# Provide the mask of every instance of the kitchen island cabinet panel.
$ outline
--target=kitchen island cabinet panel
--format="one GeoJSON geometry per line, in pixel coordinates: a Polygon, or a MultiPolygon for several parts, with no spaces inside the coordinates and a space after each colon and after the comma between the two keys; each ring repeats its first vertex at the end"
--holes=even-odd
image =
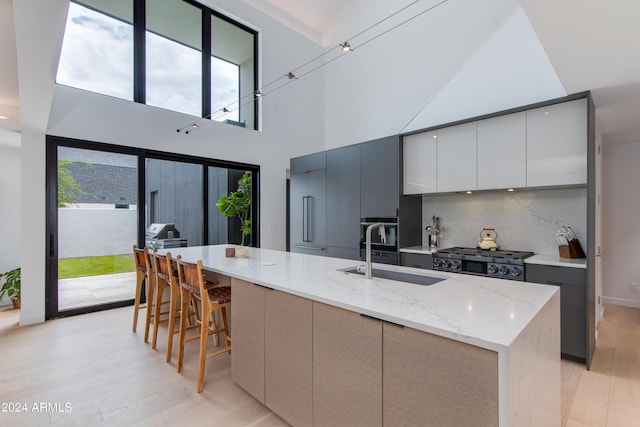
{"type": "Polygon", "coordinates": [[[498,354],[492,351],[405,327],[401,327],[383,322],[383,388],[384,392],[383,407],[384,426],[415,426],[418,419],[426,425],[441,426],[499,426],[498,401],[498,354]]]}
{"type": "Polygon", "coordinates": [[[382,426],[382,321],[361,316],[357,313],[320,303],[314,301],[313,308],[313,371],[314,427],[352,426],[373,427],[382,426]]]}
{"type": "Polygon", "coordinates": [[[527,112],[527,186],[532,187],[566,185],[585,185],[587,181],[587,100],[586,98],[529,110],[527,112]]]}
{"type": "Polygon", "coordinates": [[[283,292],[271,290],[265,292],[265,351],[264,355],[265,375],[265,395],[266,405],[293,426],[313,426],[312,377],[312,301],[283,292]]]}
{"type": "Polygon", "coordinates": [[[231,323],[233,327],[233,350],[231,354],[232,380],[265,405],[265,313],[264,298],[265,288],[239,279],[231,278],[232,290],[231,323]]]}
{"type": "Polygon", "coordinates": [[[472,122],[440,129],[437,132],[437,192],[444,192],[474,190],[477,188],[477,135],[476,122],[472,122]]]}
{"type": "Polygon", "coordinates": [[[483,120],[477,121],[477,138],[478,152],[477,156],[478,178],[478,189],[524,188],[526,184],[526,112],[520,112],[483,120]]]}

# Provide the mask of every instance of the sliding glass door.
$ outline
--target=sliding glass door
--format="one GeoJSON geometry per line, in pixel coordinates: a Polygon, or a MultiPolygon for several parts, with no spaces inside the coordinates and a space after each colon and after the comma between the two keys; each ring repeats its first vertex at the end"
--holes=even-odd
{"type": "Polygon", "coordinates": [[[258,246],[259,227],[258,200],[259,167],[132,148],[74,140],[49,136],[47,140],[47,235],[48,242],[46,319],[133,304],[135,290],[135,269],[132,247],[169,248],[212,244],[241,243],[240,224],[236,218],[226,218],[216,207],[216,201],[222,196],[237,190],[237,181],[247,171],[252,174],[251,245],[258,246]],[[166,230],[156,235],[151,230],[166,230]]]}
{"type": "Polygon", "coordinates": [[[84,310],[88,307],[116,304],[133,299],[135,291],[135,268],[131,246],[137,242],[138,190],[137,156],[132,155],[59,146],[57,150],[56,175],[57,186],[56,191],[57,239],[57,303],[55,308],[57,312],[84,310]]]}

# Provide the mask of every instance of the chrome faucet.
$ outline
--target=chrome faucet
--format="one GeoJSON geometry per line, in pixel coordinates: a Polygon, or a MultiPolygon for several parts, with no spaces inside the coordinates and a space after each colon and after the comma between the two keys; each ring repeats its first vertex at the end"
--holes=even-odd
{"type": "Polygon", "coordinates": [[[382,243],[386,243],[386,232],[384,224],[380,222],[369,225],[366,230],[366,256],[365,277],[371,280],[372,276],[371,245],[371,233],[374,228],[379,228],[380,235],[382,243]]]}

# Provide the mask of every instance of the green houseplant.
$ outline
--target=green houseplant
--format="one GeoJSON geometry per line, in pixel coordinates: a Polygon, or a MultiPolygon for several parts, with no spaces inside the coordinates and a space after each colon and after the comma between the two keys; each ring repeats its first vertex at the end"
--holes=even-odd
{"type": "Polygon", "coordinates": [[[238,186],[237,191],[232,191],[227,195],[223,196],[217,201],[216,206],[226,217],[237,217],[240,221],[240,227],[242,235],[241,246],[245,246],[246,239],[251,233],[251,220],[249,219],[251,200],[251,192],[252,178],[250,172],[245,172],[238,181],[238,186]]]}
{"type": "Polygon", "coordinates": [[[2,299],[6,293],[10,298],[14,308],[20,308],[21,286],[21,268],[17,268],[0,274],[0,279],[4,279],[4,283],[0,289],[0,299],[2,299]]]}

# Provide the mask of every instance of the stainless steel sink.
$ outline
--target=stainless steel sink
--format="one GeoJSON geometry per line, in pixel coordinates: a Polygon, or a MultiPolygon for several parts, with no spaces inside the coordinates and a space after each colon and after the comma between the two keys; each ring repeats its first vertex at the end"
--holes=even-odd
{"type": "MultiPolygon", "coordinates": [[[[445,278],[439,277],[426,276],[408,273],[374,268],[372,274],[374,278],[378,278],[410,283],[427,286],[446,280],[445,278]]],[[[339,270],[349,274],[356,274],[364,277],[364,272],[357,271],[359,267],[355,266],[350,268],[339,270]]]]}

